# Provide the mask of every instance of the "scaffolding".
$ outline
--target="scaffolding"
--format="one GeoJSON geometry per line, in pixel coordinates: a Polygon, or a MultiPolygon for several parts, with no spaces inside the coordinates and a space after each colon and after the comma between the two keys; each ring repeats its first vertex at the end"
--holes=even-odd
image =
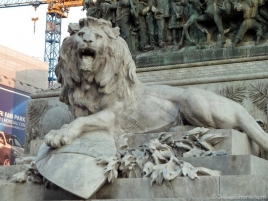
{"type": "Polygon", "coordinates": [[[45,38],[45,42],[44,61],[49,63],[48,72],[48,85],[49,87],[53,85],[56,80],[55,72],[54,72],[57,62],[59,55],[60,46],[61,38],[61,25],[62,17],[56,13],[47,13],[46,16],[46,23],[45,38]]]}

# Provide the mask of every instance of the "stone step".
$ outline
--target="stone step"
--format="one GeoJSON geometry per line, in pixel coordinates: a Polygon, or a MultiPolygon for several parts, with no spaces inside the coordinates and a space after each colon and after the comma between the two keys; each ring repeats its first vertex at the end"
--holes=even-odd
{"type": "Polygon", "coordinates": [[[195,167],[205,167],[214,170],[218,170],[222,172],[222,175],[264,175],[264,176],[268,175],[267,171],[268,169],[268,161],[264,159],[251,155],[225,155],[223,156],[207,156],[199,157],[179,158],[182,160],[188,162],[194,166],[195,167]]]}
{"type": "Polygon", "coordinates": [[[102,187],[96,194],[96,200],[107,199],[145,199],[184,198],[198,198],[200,201],[203,197],[205,199],[209,198],[217,200],[218,197],[222,198],[227,197],[233,197],[252,196],[250,197],[258,196],[262,198],[268,199],[268,176],[262,176],[242,175],[236,176],[232,175],[230,176],[213,177],[207,176],[203,176],[198,179],[192,180],[190,178],[184,177],[175,178],[171,183],[172,189],[171,189],[164,184],[161,186],[157,186],[155,183],[151,188],[149,183],[149,179],[118,179],[112,184],[107,184],[102,187]]]}
{"type": "MultiPolygon", "coordinates": [[[[213,134],[216,133],[221,133],[227,136],[227,137],[223,139],[220,143],[217,144],[213,147],[217,150],[221,150],[221,149],[225,150],[228,154],[233,155],[258,155],[260,150],[258,146],[253,142],[248,137],[245,133],[242,133],[236,130],[230,129],[213,129],[208,132],[213,134]]],[[[134,148],[147,142],[152,138],[157,138],[159,135],[159,133],[153,133],[149,134],[127,134],[126,136],[128,140],[127,141],[129,147],[134,148]]],[[[187,126],[180,126],[179,131],[173,132],[168,132],[166,133],[172,135],[173,139],[181,139],[189,130],[193,129],[193,127],[187,126]]]]}
{"type": "Polygon", "coordinates": [[[117,179],[114,184],[107,184],[100,189],[96,194],[96,199],[121,199],[154,198],[169,198],[206,197],[212,197],[218,195],[226,196],[228,195],[233,196],[238,194],[243,195],[249,195],[253,196],[258,195],[267,196],[267,177],[255,176],[222,176],[220,177],[202,177],[198,180],[199,179],[192,180],[186,177],[182,177],[174,179],[171,183],[172,189],[171,189],[165,185],[159,186],[158,187],[155,183],[151,189],[149,182],[149,179],[117,179]]]}
{"type": "Polygon", "coordinates": [[[3,201],[33,201],[54,200],[79,200],[80,198],[60,188],[58,188],[55,190],[50,190],[46,189],[44,184],[43,183],[39,184],[30,182],[20,183],[15,183],[10,181],[4,180],[0,180],[0,200],[3,201]]]}
{"type": "MultiPolygon", "coordinates": [[[[112,184],[106,184],[89,200],[94,201],[106,200],[121,201],[119,200],[140,201],[158,200],[167,201],[184,200],[195,201],[199,200],[203,201],[208,200],[268,200],[268,176],[244,175],[232,175],[228,176],[215,177],[207,176],[203,176],[198,179],[192,180],[187,177],[182,177],[176,178],[170,182],[172,189],[165,184],[159,186],[155,184],[151,187],[149,183],[149,179],[118,179],[112,184]]],[[[8,182],[0,179],[0,192],[1,200],[6,201],[30,201],[53,200],[82,200],[79,198],[71,195],[71,194],[60,189],[52,190],[45,189],[44,185],[40,184],[27,183],[21,184],[8,182]]]]}
{"type": "Polygon", "coordinates": [[[43,200],[44,196],[44,190],[45,188],[43,184],[23,183],[24,184],[18,183],[14,183],[4,180],[0,180],[0,200],[3,201],[39,201],[43,200]]]}

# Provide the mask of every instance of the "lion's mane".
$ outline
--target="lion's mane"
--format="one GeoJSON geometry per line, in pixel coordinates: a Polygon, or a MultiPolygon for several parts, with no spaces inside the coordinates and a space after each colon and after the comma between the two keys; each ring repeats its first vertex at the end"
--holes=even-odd
{"type": "Polygon", "coordinates": [[[79,25],[80,29],[86,26],[101,29],[106,33],[107,37],[108,43],[103,45],[104,48],[99,49],[97,53],[97,61],[95,64],[96,70],[92,72],[87,72],[80,69],[80,63],[78,57],[78,45],[76,40],[77,32],[64,39],[60,50],[60,54],[55,71],[58,81],[62,85],[62,89],[59,100],[69,105],[70,109],[76,117],[85,116],[98,112],[100,109],[100,101],[103,96],[108,95],[115,94],[118,100],[129,99],[131,96],[131,92],[130,88],[139,82],[136,75],[136,67],[126,43],[119,35],[119,27],[113,28],[112,27],[111,23],[102,19],[98,19],[89,17],[80,20],[79,25]]]}

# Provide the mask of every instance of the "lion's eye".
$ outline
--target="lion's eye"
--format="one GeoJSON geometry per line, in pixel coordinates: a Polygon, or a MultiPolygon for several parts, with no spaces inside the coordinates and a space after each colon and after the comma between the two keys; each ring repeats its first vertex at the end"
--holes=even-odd
{"type": "Polygon", "coordinates": [[[83,37],[84,33],[85,32],[78,32],[78,36],[83,37]]]}
{"type": "Polygon", "coordinates": [[[102,36],[100,34],[96,33],[95,34],[96,38],[102,38],[102,36]]]}

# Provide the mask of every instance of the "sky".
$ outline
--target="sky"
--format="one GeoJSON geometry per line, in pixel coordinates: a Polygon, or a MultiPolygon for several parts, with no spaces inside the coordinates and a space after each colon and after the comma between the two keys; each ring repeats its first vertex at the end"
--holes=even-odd
{"type": "MultiPolygon", "coordinates": [[[[0,8],[0,44],[7,47],[36,58],[40,60],[44,60],[45,36],[46,20],[47,4],[39,6],[35,12],[32,6],[17,7],[11,8],[0,8]],[[30,19],[33,17],[37,17],[40,19],[36,23],[36,30],[34,35],[34,22],[30,19]]],[[[70,34],[67,32],[68,24],[71,22],[78,22],[80,18],[86,17],[86,11],[81,11],[82,7],[71,7],[67,18],[62,19],[62,28],[61,41],[70,34]]]]}

